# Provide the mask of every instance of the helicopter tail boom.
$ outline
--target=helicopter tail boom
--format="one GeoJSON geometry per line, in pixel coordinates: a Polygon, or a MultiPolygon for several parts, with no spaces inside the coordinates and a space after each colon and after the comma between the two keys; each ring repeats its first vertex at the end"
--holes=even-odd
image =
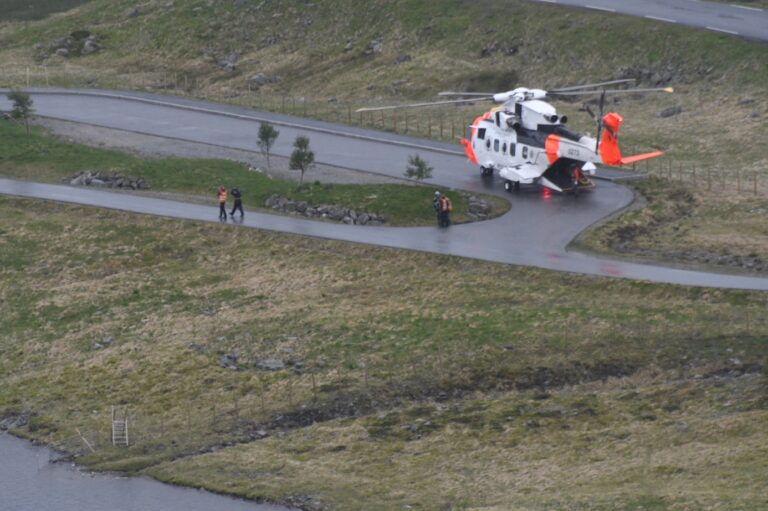
{"type": "Polygon", "coordinates": [[[660,151],[656,151],[625,157],[622,156],[617,139],[620,127],[623,122],[623,118],[617,113],[611,112],[602,117],[602,126],[605,128],[602,132],[599,144],[599,153],[603,164],[610,165],[624,165],[660,156],[664,153],[660,151]]]}

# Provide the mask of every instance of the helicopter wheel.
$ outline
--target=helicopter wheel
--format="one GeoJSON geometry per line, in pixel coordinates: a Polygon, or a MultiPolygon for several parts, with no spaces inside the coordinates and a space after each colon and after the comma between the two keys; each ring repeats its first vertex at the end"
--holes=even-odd
{"type": "Polygon", "coordinates": [[[493,171],[493,169],[491,168],[482,166],[481,169],[481,175],[484,177],[492,175],[493,171]]]}
{"type": "Polygon", "coordinates": [[[519,192],[520,190],[520,183],[519,181],[515,181],[514,184],[514,190],[515,192],[519,192]]]}
{"type": "MultiPolygon", "coordinates": [[[[507,192],[511,192],[513,188],[513,182],[510,180],[505,180],[504,184],[504,188],[507,192]]],[[[516,182],[517,187],[519,187],[519,182],[516,182]]]]}

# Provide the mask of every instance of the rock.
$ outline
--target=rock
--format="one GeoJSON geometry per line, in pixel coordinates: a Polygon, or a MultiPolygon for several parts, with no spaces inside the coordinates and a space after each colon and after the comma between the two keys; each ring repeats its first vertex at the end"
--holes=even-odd
{"type": "Polygon", "coordinates": [[[64,48],[60,48],[55,51],[55,54],[61,57],[68,57],[70,52],[69,51],[68,49],[64,48]]]}
{"type": "Polygon", "coordinates": [[[411,56],[407,54],[399,54],[395,60],[395,64],[399,64],[413,60],[411,56]]]}
{"type": "Polygon", "coordinates": [[[87,39],[84,44],[80,54],[87,55],[95,53],[99,51],[100,47],[95,41],[91,39],[87,39]]]}
{"type": "Polygon", "coordinates": [[[133,18],[137,17],[141,14],[137,6],[132,8],[127,11],[127,17],[129,18],[133,18]]]}
{"type": "Polygon", "coordinates": [[[193,342],[188,345],[190,349],[202,354],[207,353],[208,349],[207,347],[198,344],[194,342],[193,342]]]}
{"type": "Polygon", "coordinates": [[[269,358],[271,359],[263,359],[256,362],[255,366],[259,369],[271,371],[276,371],[281,370],[285,368],[285,364],[281,360],[277,359],[269,358]]]}
{"type": "Polygon", "coordinates": [[[27,425],[32,417],[32,413],[28,411],[25,411],[18,415],[14,415],[7,417],[0,421],[0,431],[6,431],[22,427],[27,425]]]}
{"type": "Polygon", "coordinates": [[[743,98],[738,101],[738,105],[740,106],[752,104],[755,102],[754,98],[748,97],[744,98],[743,98]]]}
{"type": "Polygon", "coordinates": [[[343,50],[344,52],[348,52],[352,50],[353,48],[353,44],[351,40],[348,40],[343,50]]]}
{"type": "Polygon", "coordinates": [[[173,1],[168,1],[170,2],[165,2],[161,7],[166,10],[171,9],[175,7],[175,2],[173,1]]]}
{"type": "Polygon", "coordinates": [[[254,75],[247,80],[247,84],[250,90],[257,90],[263,86],[278,82],[280,78],[276,76],[268,76],[262,73],[257,73],[259,74],[254,75]]]}
{"type": "Polygon", "coordinates": [[[680,114],[683,110],[681,106],[673,106],[657,112],[656,116],[662,118],[666,118],[674,116],[680,114]]]}
{"type": "Polygon", "coordinates": [[[219,361],[219,365],[223,368],[234,370],[237,370],[237,356],[233,354],[225,354],[220,357],[219,361]]]}
{"type": "Polygon", "coordinates": [[[374,39],[369,43],[364,52],[364,55],[369,56],[374,56],[372,55],[380,54],[383,50],[383,42],[379,39],[374,39]]]}
{"type": "Polygon", "coordinates": [[[55,51],[62,48],[69,49],[71,48],[73,42],[70,37],[64,37],[60,38],[54,39],[50,45],[50,50],[55,51]]]}

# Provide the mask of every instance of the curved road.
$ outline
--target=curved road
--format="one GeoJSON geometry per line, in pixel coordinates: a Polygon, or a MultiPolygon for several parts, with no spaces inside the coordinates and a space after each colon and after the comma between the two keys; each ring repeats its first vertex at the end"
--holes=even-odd
{"type": "Polygon", "coordinates": [[[541,3],[555,4],[561,6],[585,8],[604,12],[629,15],[669,23],[704,29],[765,42],[768,41],[768,11],[758,8],[733,4],[720,3],[697,0],[589,0],[585,1],[575,0],[531,0],[541,3]]]}
{"type": "MultiPolygon", "coordinates": [[[[489,221],[454,226],[446,230],[429,227],[409,228],[353,226],[249,212],[243,226],[398,248],[455,255],[497,262],[525,265],[560,271],[690,285],[729,288],[768,290],[768,278],[720,274],[620,261],[569,252],[565,248],[576,235],[594,223],[631,203],[633,194],[623,186],[602,180],[593,192],[578,196],[546,195],[534,188],[513,197],[510,213],[489,221]]],[[[454,146],[408,137],[185,99],[138,93],[118,93],[106,91],[53,91],[31,90],[37,112],[41,115],[96,125],[248,150],[252,148],[259,121],[265,119],[280,126],[281,135],[272,153],[287,157],[296,134],[310,136],[319,162],[399,177],[409,155],[417,151],[435,167],[433,184],[506,196],[498,182],[483,179],[454,146]]],[[[206,206],[111,192],[0,179],[0,194],[61,201],[156,215],[205,221],[217,221],[216,205],[206,206]]],[[[0,101],[0,110],[9,106],[0,101]]]]}

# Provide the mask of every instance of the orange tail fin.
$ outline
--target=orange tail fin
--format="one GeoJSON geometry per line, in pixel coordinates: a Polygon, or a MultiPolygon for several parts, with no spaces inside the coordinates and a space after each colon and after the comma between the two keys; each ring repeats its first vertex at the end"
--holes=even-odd
{"type": "Polygon", "coordinates": [[[605,128],[602,133],[601,139],[599,145],[599,153],[604,164],[609,165],[624,165],[660,156],[664,153],[660,151],[655,151],[626,157],[622,157],[617,138],[620,127],[624,120],[618,113],[612,112],[605,115],[602,120],[605,128]]]}

